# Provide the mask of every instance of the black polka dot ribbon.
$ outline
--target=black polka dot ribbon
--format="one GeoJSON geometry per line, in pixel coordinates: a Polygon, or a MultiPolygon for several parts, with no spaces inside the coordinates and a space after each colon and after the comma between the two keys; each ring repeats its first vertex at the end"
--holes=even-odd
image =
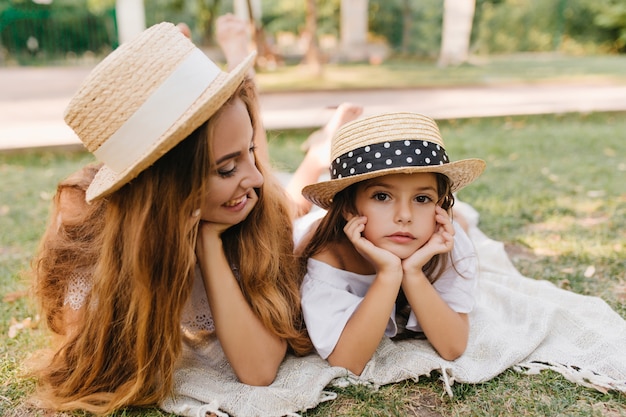
{"type": "Polygon", "coordinates": [[[337,179],[385,169],[412,166],[433,166],[447,164],[449,160],[444,148],[435,143],[421,140],[400,140],[383,142],[358,148],[337,157],[331,162],[331,179],[337,179]]]}

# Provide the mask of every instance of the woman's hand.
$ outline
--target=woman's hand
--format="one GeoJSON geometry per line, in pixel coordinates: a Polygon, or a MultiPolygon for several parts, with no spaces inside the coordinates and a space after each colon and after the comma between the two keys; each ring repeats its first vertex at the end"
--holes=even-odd
{"type": "Polygon", "coordinates": [[[203,259],[207,253],[211,248],[221,247],[221,234],[228,228],[224,225],[200,220],[198,226],[198,231],[196,243],[196,255],[199,260],[203,259]]]}

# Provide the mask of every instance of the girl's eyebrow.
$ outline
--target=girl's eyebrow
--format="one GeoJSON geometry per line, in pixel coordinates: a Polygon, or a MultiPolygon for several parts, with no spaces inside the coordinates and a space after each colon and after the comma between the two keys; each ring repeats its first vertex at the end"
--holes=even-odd
{"type": "Polygon", "coordinates": [[[416,191],[424,192],[428,191],[432,191],[433,193],[437,193],[437,189],[435,187],[431,186],[427,186],[425,187],[418,187],[416,191]]]}
{"type": "MultiPolygon", "coordinates": [[[[394,186],[391,185],[381,181],[372,181],[370,182],[364,186],[364,190],[366,190],[375,187],[381,187],[385,188],[394,189],[394,186]]],[[[417,192],[424,192],[431,191],[435,193],[437,193],[437,189],[435,187],[431,186],[425,186],[423,187],[419,187],[415,188],[416,193],[417,192]]]]}

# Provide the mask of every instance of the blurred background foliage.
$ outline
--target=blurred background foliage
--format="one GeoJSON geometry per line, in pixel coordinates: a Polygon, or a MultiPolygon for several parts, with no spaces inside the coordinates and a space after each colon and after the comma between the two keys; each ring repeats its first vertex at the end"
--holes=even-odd
{"type": "MultiPolygon", "coordinates": [[[[626,0],[476,0],[470,48],[474,55],[506,54],[524,52],[557,52],[580,55],[587,54],[626,53],[626,0]]],[[[115,17],[115,0],[0,0],[0,65],[10,63],[28,64],[45,63],[81,56],[103,56],[118,45],[115,17]]],[[[394,56],[433,58],[440,52],[443,0],[369,0],[369,35],[372,41],[384,43],[394,56]]],[[[186,22],[192,29],[195,42],[206,47],[213,46],[214,20],[221,14],[233,11],[232,0],[144,0],[147,26],[161,21],[186,22]]],[[[262,12],[261,24],[270,44],[275,44],[278,37],[289,34],[296,39],[304,32],[306,0],[261,0],[262,12]]],[[[340,0],[317,0],[318,21],[317,36],[333,39],[339,38],[340,0]]]]}

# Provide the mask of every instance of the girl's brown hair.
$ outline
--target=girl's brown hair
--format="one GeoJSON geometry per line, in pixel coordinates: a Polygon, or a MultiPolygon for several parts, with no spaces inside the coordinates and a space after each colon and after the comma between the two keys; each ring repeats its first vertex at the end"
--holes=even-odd
{"type": "MultiPolygon", "coordinates": [[[[300,276],[305,276],[308,259],[321,251],[332,243],[348,240],[343,230],[347,222],[343,213],[358,214],[355,204],[357,187],[361,182],[356,182],[333,196],[332,204],[316,229],[307,245],[300,254],[300,276]]],[[[443,174],[435,173],[436,177],[438,194],[438,204],[451,215],[454,201],[449,178],[443,174]]],[[[448,254],[437,254],[425,265],[423,269],[430,282],[434,283],[441,275],[445,269],[449,258],[448,254]]]]}
{"type": "MultiPolygon", "coordinates": [[[[130,183],[106,198],[87,205],[83,195],[98,167],[90,167],[59,185],[51,218],[33,266],[35,276],[34,289],[41,306],[42,314],[53,333],[64,336],[61,346],[36,372],[39,381],[38,398],[44,406],[60,410],[83,409],[100,415],[128,405],[145,406],[157,404],[171,391],[175,363],[182,351],[181,312],[190,295],[194,277],[197,224],[189,220],[207,190],[206,183],[210,170],[210,141],[213,123],[219,116],[219,112],[130,183]],[[77,320],[72,320],[64,301],[70,277],[78,272],[88,274],[91,288],[77,320]]],[[[293,250],[290,211],[282,188],[257,158],[257,166],[265,178],[258,203],[246,220],[223,234],[227,258],[238,270],[243,294],[266,327],[287,341],[293,353],[304,354],[312,349],[300,317],[298,269],[293,250]]],[[[246,105],[255,129],[260,127],[253,84],[246,80],[226,105],[239,96],[246,105]]]]}

